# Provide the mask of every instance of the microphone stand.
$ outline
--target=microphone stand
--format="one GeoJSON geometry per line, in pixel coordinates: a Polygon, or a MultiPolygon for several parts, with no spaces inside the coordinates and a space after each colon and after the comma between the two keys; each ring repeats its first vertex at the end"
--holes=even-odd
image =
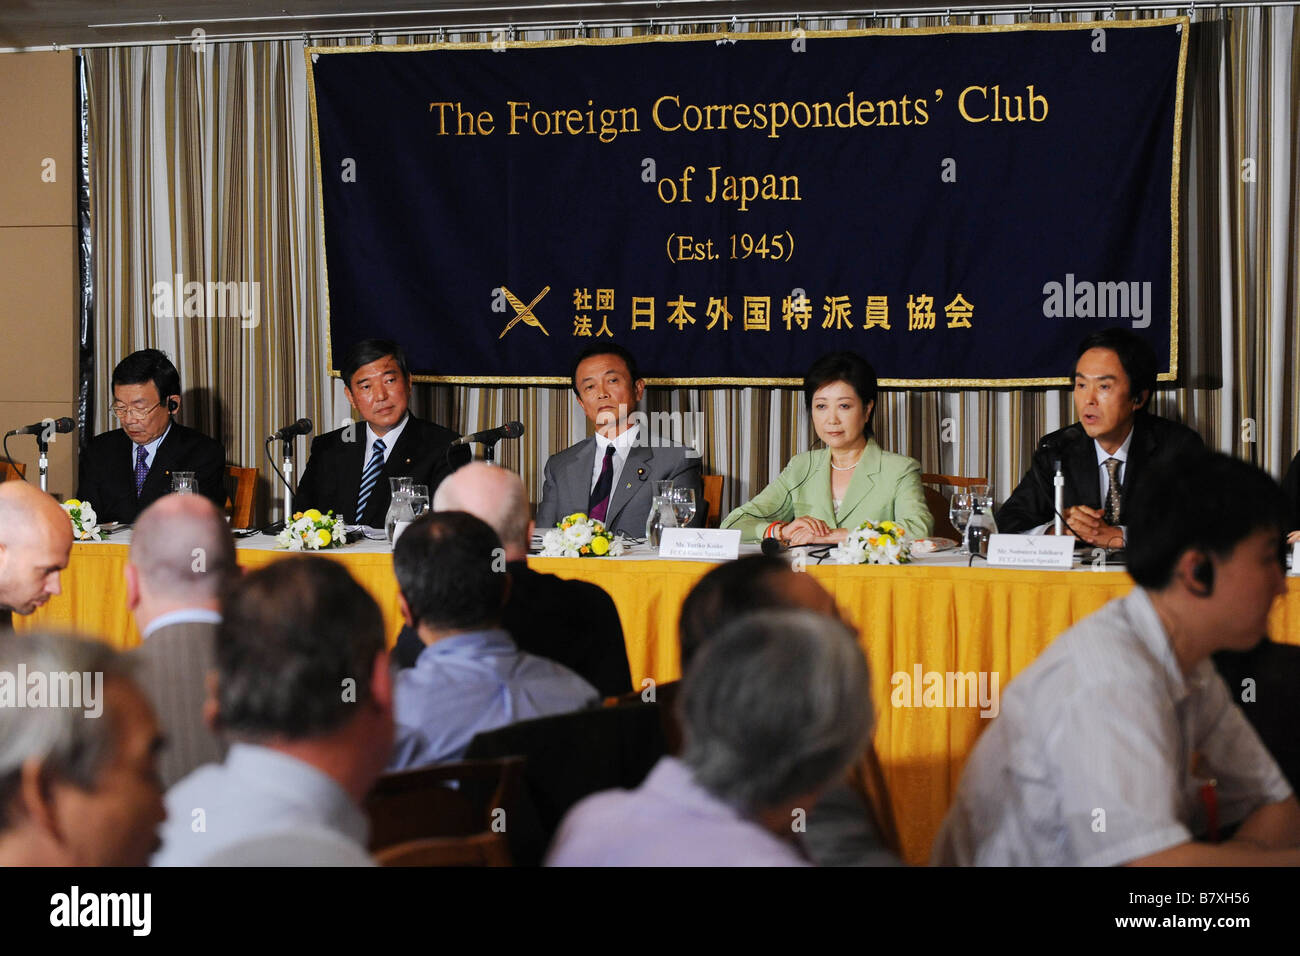
{"type": "Polygon", "coordinates": [[[48,492],[48,444],[45,439],[43,433],[39,433],[35,436],[38,447],[39,455],[38,463],[39,471],[39,485],[42,492],[48,492]]]}
{"type": "Polygon", "coordinates": [[[1053,481],[1054,489],[1054,530],[1056,535],[1062,535],[1064,530],[1063,511],[1064,506],[1063,501],[1064,478],[1061,466],[1061,460],[1058,456],[1055,463],[1056,469],[1053,481]]]}
{"type": "Polygon", "coordinates": [[[292,501],[294,492],[290,479],[293,472],[293,444],[295,437],[283,439],[282,467],[277,469],[271,451],[270,444],[276,440],[276,436],[269,436],[265,443],[265,451],[272,468],[284,483],[283,506],[283,520],[269,525],[262,531],[266,534],[276,534],[288,526],[292,519],[292,501]]]}
{"type": "Polygon", "coordinates": [[[483,442],[484,450],[484,455],[483,462],[490,464],[495,464],[494,457],[496,444],[500,439],[500,437],[490,442],[483,442]]]}

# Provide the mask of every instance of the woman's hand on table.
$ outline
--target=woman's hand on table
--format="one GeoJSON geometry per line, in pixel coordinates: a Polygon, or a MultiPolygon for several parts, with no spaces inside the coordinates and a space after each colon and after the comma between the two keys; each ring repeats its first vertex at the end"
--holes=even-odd
{"type": "Polygon", "coordinates": [[[814,544],[833,544],[843,542],[847,537],[848,533],[847,529],[838,529],[830,527],[825,521],[809,516],[803,516],[785,525],[781,530],[781,538],[790,546],[800,546],[814,544]]]}

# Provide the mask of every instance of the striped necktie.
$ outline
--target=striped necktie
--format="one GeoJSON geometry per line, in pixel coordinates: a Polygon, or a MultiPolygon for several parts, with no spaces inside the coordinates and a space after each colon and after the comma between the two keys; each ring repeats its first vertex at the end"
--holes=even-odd
{"type": "Polygon", "coordinates": [[[385,445],[382,439],[376,439],[373,446],[373,453],[363,473],[360,486],[354,520],[356,524],[361,524],[367,503],[373,489],[379,478],[385,463],[384,457],[385,445]]]}
{"type": "Polygon", "coordinates": [[[142,445],[138,445],[136,449],[137,453],[134,473],[137,496],[138,498],[142,491],[143,485],[147,477],[149,469],[147,462],[147,451],[146,447],[142,445]]]}

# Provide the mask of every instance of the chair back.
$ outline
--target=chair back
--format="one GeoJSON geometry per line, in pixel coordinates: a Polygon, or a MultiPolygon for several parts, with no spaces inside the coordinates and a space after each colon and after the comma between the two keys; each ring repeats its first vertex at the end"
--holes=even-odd
{"type": "Polygon", "coordinates": [[[256,468],[227,465],[226,474],[234,483],[234,492],[227,498],[226,507],[231,515],[231,528],[244,529],[250,527],[256,480],[258,473],[256,468]]]}
{"type": "Polygon", "coordinates": [[[25,464],[20,462],[16,462],[11,465],[8,461],[0,461],[0,482],[11,480],[23,480],[25,477],[25,464]]]}
{"type": "Polygon", "coordinates": [[[503,835],[489,832],[462,837],[436,837],[409,841],[393,845],[375,853],[374,858],[379,865],[389,867],[507,867],[512,865],[509,850],[503,835]]]}
{"type": "Polygon", "coordinates": [[[720,513],[723,476],[719,475],[703,475],[703,494],[708,506],[706,521],[706,527],[717,528],[722,517],[720,513]]]}
{"type": "Polygon", "coordinates": [[[515,801],[524,761],[519,756],[498,759],[469,760],[383,774],[378,780],[365,801],[365,808],[370,819],[370,849],[374,852],[400,844],[431,838],[459,838],[494,833],[493,824],[504,810],[507,819],[515,801]]]}
{"type": "Polygon", "coordinates": [[[948,538],[960,541],[962,536],[952,524],[949,515],[950,493],[939,490],[932,486],[943,488],[967,488],[988,483],[986,478],[923,473],[921,477],[926,503],[934,519],[934,536],[948,538]]]}

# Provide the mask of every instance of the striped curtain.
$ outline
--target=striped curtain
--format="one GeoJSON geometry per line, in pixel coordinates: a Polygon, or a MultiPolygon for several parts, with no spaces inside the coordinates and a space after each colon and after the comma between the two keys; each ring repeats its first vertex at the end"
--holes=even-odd
{"type": "MultiPolygon", "coordinates": [[[[262,467],[259,514],[276,516],[261,439],[279,425],[308,414],[324,432],[349,417],[340,383],[328,376],[324,321],[326,293],[306,99],[303,41],[87,50],[98,388],[106,394],[112,365],[137,347],[157,346],[174,355],[187,391],[180,419],[224,440],[231,462],[262,467]],[[157,290],[173,286],[180,281],[256,283],[257,319],[176,316],[163,307],[157,290]]],[[[1152,410],[1195,426],[1212,446],[1244,457],[1279,475],[1300,445],[1300,426],[1290,396],[1296,392],[1297,160],[1297,19],[1291,7],[1196,9],[1190,39],[1183,129],[1180,273],[1179,382],[1154,396],[1152,410]]],[[[890,390],[880,396],[875,427],[883,447],[919,458],[925,472],[987,476],[999,500],[1008,494],[1025,468],[1038,436],[1074,420],[1068,389],[1029,388],[1000,390],[890,390]]],[[[772,388],[647,388],[644,411],[702,414],[705,471],[724,475],[723,512],[759,491],[793,454],[811,447],[814,440],[799,390],[772,388]]],[[[520,472],[536,501],[547,456],[586,436],[589,426],[567,388],[416,385],[414,411],[465,433],[517,418],[527,426],[524,439],[499,445],[499,462],[520,472]]],[[[766,30],[893,28],[943,25],[945,17],[879,18],[764,24],[766,30]]],[[[952,24],[1101,21],[1116,14],[1102,6],[1095,11],[949,17],[952,24]]],[[[520,31],[519,39],[563,39],[577,30],[520,31]]],[[[643,35],[644,24],[585,33],[589,36],[643,35]]],[[[385,37],[387,44],[434,42],[438,36],[385,37]]],[[[445,39],[480,43],[494,37],[451,31],[445,39]]],[[[1118,13],[1119,18],[1181,15],[1174,10],[1118,13]]],[[[96,431],[111,427],[103,400],[97,403],[96,431]]],[[[691,33],[727,30],[719,24],[680,28],[691,33]]]]}

